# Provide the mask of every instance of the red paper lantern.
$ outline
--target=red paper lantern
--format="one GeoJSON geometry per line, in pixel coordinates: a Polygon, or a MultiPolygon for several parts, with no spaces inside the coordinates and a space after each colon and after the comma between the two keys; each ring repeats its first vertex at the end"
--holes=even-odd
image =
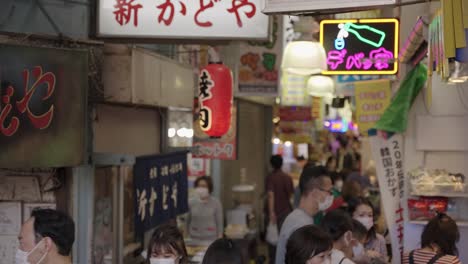
{"type": "Polygon", "coordinates": [[[233,92],[233,81],[231,72],[229,68],[222,64],[216,63],[218,64],[210,64],[202,69],[199,78],[199,99],[201,108],[200,111],[200,125],[202,130],[211,137],[220,137],[227,133],[230,127],[233,92]]]}

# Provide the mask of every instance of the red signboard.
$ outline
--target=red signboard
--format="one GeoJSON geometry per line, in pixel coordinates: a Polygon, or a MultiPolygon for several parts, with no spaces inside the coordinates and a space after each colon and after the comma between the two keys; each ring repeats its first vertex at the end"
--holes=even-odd
{"type": "Polygon", "coordinates": [[[231,121],[231,125],[229,131],[223,136],[219,138],[211,138],[203,132],[200,126],[199,115],[199,107],[197,106],[195,107],[194,122],[194,134],[193,149],[192,153],[195,158],[217,159],[224,160],[237,160],[237,107],[234,102],[232,109],[231,121]]]}
{"type": "Polygon", "coordinates": [[[281,120],[284,121],[308,121],[312,120],[312,111],[310,107],[281,107],[279,110],[279,115],[281,120]]]}

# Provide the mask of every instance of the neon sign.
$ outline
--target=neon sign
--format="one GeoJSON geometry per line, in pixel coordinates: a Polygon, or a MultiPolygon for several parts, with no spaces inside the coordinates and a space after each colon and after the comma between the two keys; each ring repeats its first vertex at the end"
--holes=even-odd
{"type": "Polygon", "coordinates": [[[396,19],[352,19],[348,20],[325,20],[321,22],[320,41],[326,50],[328,70],[322,74],[335,75],[363,74],[370,75],[396,74],[398,71],[398,65],[399,21],[396,19]]]}

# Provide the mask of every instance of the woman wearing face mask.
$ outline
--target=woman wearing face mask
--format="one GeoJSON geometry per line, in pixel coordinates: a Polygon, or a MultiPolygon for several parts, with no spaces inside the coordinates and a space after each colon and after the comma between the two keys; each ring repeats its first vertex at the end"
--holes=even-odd
{"type": "Polygon", "coordinates": [[[351,217],[342,210],[337,210],[327,213],[323,219],[322,224],[323,229],[330,235],[333,241],[333,248],[331,256],[331,264],[355,264],[351,259],[353,255],[353,245],[354,239],[352,234],[353,226],[351,217]]]}
{"type": "Polygon", "coordinates": [[[367,235],[365,241],[365,247],[367,254],[371,257],[375,258],[379,258],[384,261],[388,260],[388,256],[385,238],[381,235],[377,233],[374,223],[374,208],[371,202],[364,198],[357,198],[351,199],[348,203],[348,209],[352,218],[358,221],[366,227],[367,231],[367,235]]]}
{"type": "Polygon", "coordinates": [[[194,185],[197,197],[195,199],[191,200],[189,205],[190,209],[188,217],[188,229],[191,238],[206,241],[213,241],[223,236],[223,211],[221,203],[219,200],[211,195],[213,188],[212,178],[204,176],[205,177],[200,177],[196,180],[194,185]]]}
{"type": "Polygon", "coordinates": [[[184,243],[183,236],[177,227],[173,225],[159,225],[155,230],[149,242],[148,250],[147,251],[146,264],[187,264],[188,262],[187,252],[184,243]]]}
{"type": "Polygon", "coordinates": [[[309,225],[298,229],[291,235],[288,241],[286,249],[285,264],[330,264],[331,258],[331,253],[333,246],[333,242],[329,235],[318,227],[313,225],[309,225]]]}

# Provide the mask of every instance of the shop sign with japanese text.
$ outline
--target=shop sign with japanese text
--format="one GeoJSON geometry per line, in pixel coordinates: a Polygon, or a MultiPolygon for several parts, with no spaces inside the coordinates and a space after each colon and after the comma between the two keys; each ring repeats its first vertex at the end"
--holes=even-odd
{"type": "Polygon", "coordinates": [[[1,44],[0,49],[0,71],[1,91],[0,114],[0,142],[2,150],[0,154],[0,167],[9,168],[21,167],[28,168],[63,167],[80,165],[84,163],[85,151],[86,92],[88,88],[88,54],[84,51],[7,45],[1,44]]]}
{"type": "Polygon", "coordinates": [[[399,21],[396,19],[351,19],[349,20],[325,20],[321,21],[320,30],[320,41],[326,51],[328,70],[323,72],[323,74],[345,75],[360,74],[390,75],[398,73],[399,21]]]}
{"type": "Polygon", "coordinates": [[[192,154],[195,158],[213,159],[226,160],[237,160],[237,148],[238,144],[237,137],[237,107],[235,101],[232,108],[231,119],[230,127],[227,133],[223,136],[219,138],[211,138],[208,136],[201,130],[199,118],[200,118],[200,108],[196,102],[194,117],[194,134],[192,154]]]}
{"type": "Polygon", "coordinates": [[[282,20],[280,16],[274,16],[273,19],[272,39],[264,42],[258,41],[241,42],[240,45],[239,84],[239,90],[238,95],[274,96],[278,96],[279,78],[279,71],[282,47],[282,20]]]}
{"type": "Polygon", "coordinates": [[[363,134],[367,134],[367,131],[373,127],[390,104],[392,94],[391,89],[390,80],[379,80],[375,81],[355,82],[356,120],[358,124],[359,131],[363,134]]]}
{"type": "Polygon", "coordinates": [[[187,152],[178,152],[165,155],[159,155],[138,157],[134,166],[135,221],[135,233],[138,238],[142,238],[145,232],[171,219],[175,219],[177,215],[183,214],[188,211],[188,197],[187,152]]]}
{"type": "Polygon", "coordinates": [[[263,0],[134,0],[99,0],[98,7],[98,28],[97,32],[100,37],[121,38],[132,38],[207,39],[267,39],[269,35],[269,21],[268,16],[262,13],[263,5],[263,0]]]}
{"type": "Polygon", "coordinates": [[[387,135],[380,134],[374,129],[369,132],[372,157],[375,162],[380,191],[383,210],[391,239],[392,251],[392,263],[402,263],[401,258],[404,251],[404,227],[405,205],[406,200],[404,196],[405,188],[405,174],[403,158],[404,147],[403,144],[403,137],[401,134],[387,135]]]}

